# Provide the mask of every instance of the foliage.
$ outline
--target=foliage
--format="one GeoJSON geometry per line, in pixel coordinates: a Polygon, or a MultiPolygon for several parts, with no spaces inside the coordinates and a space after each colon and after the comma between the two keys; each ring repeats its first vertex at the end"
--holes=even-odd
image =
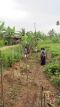
{"type": "Polygon", "coordinates": [[[11,38],[15,35],[15,27],[11,28],[8,26],[5,33],[5,39],[4,37],[5,43],[6,44],[7,42],[9,46],[10,45],[12,44],[11,38]]]}
{"type": "Polygon", "coordinates": [[[4,22],[1,22],[0,20],[0,38],[3,38],[5,31],[5,27],[4,22]]]}
{"type": "Polygon", "coordinates": [[[0,47],[4,46],[5,42],[2,38],[0,41],[0,47]]]}
{"type": "Polygon", "coordinates": [[[35,34],[31,31],[27,31],[26,34],[28,36],[33,36],[35,34]]]}
{"type": "Polygon", "coordinates": [[[58,96],[57,97],[57,104],[60,105],[60,95],[58,96]]]}
{"type": "Polygon", "coordinates": [[[32,36],[30,36],[24,35],[26,36],[22,36],[22,43],[23,47],[27,45],[31,45],[32,43],[32,36]]]}
{"type": "Polygon", "coordinates": [[[8,67],[12,66],[13,62],[14,64],[15,62],[20,60],[22,53],[21,46],[12,46],[14,47],[10,47],[6,49],[3,49],[1,52],[0,58],[1,57],[3,61],[3,65],[4,67],[8,67]]]}
{"type": "Polygon", "coordinates": [[[52,75],[56,75],[54,74],[59,73],[60,75],[60,68],[58,64],[53,62],[51,63],[49,63],[46,67],[47,74],[48,72],[51,73],[52,75]]]}
{"type": "Polygon", "coordinates": [[[52,39],[51,39],[53,43],[60,43],[60,36],[56,35],[57,36],[52,37],[52,39]]]}
{"type": "Polygon", "coordinates": [[[50,82],[51,81],[56,87],[60,87],[60,75],[57,74],[56,76],[51,76],[50,82]]]}
{"type": "Polygon", "coordinates": [[[25,29],[22,29],[21,35],[24,36],[25,36],[25,29]]]}
{"type": "Polygon", "coordinates": [[[54,30],[55,29],[53,29],[49,31],[48,34],[50,37],[51,38],[55,36],[56,34],[54,30]]]}
{"type": "Polygon", "coordinates": [[[48,76],[50,80],[56,87],[60,87],[60,67],[58,63],[55,63],[54,61],[46,65],[45,70],[45,74],[46,72],[47,78],[48,76]]]}

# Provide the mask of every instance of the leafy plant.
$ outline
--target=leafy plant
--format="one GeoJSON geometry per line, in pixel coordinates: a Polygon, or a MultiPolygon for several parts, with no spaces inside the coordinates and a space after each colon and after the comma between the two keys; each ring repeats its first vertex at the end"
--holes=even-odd
{"type": "Polygon", "coordinates": [[[1,39],[0,42],[0,47],[3,47],[5,43],[3,39],[1,39]]]}
{"type": "Polygon", "coordinates": [[[59,73],[60,75],[60,68],[58,64],[51,62],[53,63],[50,63],[46,66],[45,71],[50,75],[56,75],[56,73],[59,73]]]}
{"type": "Polygon", "coordinates": [[[50,80],[56,87],[60,87],[60,76],[52,76],[50,80]]]}
{"type": "Polygon", "coordinates": [[[60,105],[60,94],[57,98],[57,104],[60,105]]]}
{"type": "Polygon", "coordinates": [[[20,60],[20,59],[22,55],[21,50],[21,46],[13,46],[15,47],[10,47],[1,51],[1,53],[0,57],[2,58],[3,62],[3,66],[6,67],[11,67],[12,65],[12,63],[14,63],[20,60]]]}

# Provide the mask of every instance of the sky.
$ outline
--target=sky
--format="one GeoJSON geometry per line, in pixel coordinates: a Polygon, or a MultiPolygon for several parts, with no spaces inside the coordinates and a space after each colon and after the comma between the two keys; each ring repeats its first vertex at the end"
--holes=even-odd
{"type": "Polygon", "coordinates": [[[16,26],[16,30],[21,30],[22,28],[26,28],[24,29],[31,31],[29,30],[34,30],[34,25],[36,26],[36,30],[39,31],[46,33],[48,33],[48,31],[52,29],[52,28],[56,30],[54,31],[60,30],[60,25],[58,29],[57,30],[56,21],[59,20],[60,22],[60,0],[0,0],[0,21],[4,21],[6,26],[16,26]]]}

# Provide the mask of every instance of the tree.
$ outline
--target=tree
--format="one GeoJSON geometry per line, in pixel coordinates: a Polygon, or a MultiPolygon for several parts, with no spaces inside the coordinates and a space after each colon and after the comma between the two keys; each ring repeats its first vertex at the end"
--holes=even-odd
{"type": "Polygon", "coordinates": [[[56,21],[57,29],[58,32],[58,27],[60,24],[60,22],[58,21],[56,21]]]}
{"type": "Polygon", "coordinates": [[[25,36],[25,29],[22,29],[21,35],[24,36],[25,36]]]}
{"type": "Polygon", "coordinates": [[[58,21],[56,21],[56,25],[59,26],[60,24],[60,22],[58,21]]]}
{"type": "Polygon", "coordinates": [[[31,31],[30,31],[26,32],[27,37],[28,36],[32,36],[31,37],[33,36],[33,32],[31,31]]]}
{"type": "Polygon", "coordinates": [[[15,34],[15,27],[11,28],[8,26],[5,33],[5,39],[7,43],[8,41],[8,45],[11,45],[12,43],[12,38],[15,34]]]}
{"type": "Polygon", "coordinates": [[[54,29],[53,29],[49,31],[48,34],[50,37],[56,36],[54,35],[56,34],[54,30],[54,29]]]}
{"type": "Polygon", "coordinates": [[[5,32],[5,28],[6,29],[4,25],[5,23],[0,21],[0,38],[3,38],[5,32]]]}

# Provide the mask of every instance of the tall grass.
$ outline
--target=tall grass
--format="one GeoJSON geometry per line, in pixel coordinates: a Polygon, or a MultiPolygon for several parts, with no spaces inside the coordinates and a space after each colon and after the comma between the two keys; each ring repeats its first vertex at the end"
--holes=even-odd
{"type": "Polygon", "coordinates": [[[22,48],[20,44],[20,46],[18,45],[16,46],[12,47],[14,46],[10,47],[6,48],[7,49],[2,49],[1,51],[0,58],[2,58],[3,62],[3,66],[5,67],[9,67],[13,64],[11,63],[14,63],[20,60],[20,59],[22,55],[22,48]]]}
{"type": "Polygon", "coordinates": [[[42,47],[43,47],[47,49],[47,51],[48,51],[53,55],[51,56],[56,56],[60,55],[60,43],[50,43],[46,42],[46,44],[43,40],[43,42],[38,42],[38,43],[37,47],[39,51],[42,47]]]}

